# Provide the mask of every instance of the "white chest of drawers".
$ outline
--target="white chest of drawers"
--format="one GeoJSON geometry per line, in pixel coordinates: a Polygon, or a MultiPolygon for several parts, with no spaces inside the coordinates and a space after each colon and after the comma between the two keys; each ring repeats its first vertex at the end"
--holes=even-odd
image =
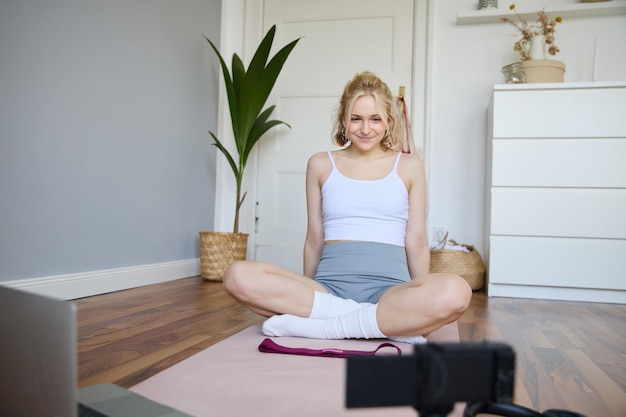
{"type": "Polygon", "coordinates": [[[499,296],[621,303],[626,303],[626,82],[598,83],[501,85],[495,86],[489,111],[489,131],[487,159],[486,238],[489,296],[499,296]]]}

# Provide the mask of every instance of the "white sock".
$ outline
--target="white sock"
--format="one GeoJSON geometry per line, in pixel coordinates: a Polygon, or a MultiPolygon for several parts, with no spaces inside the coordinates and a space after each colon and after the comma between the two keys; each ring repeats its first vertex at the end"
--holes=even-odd
{"type": "Polygon", "coordinates": [[[381,333],[377,325],[376,316],[377,304],[372,304],[366,303],[363,307],[346,314],[330,318],[321,319],[317,318],[305,318],[286,314],[274,316],[266,320],[263,324],[262,329],[264,334],[268,336],[289,336],[322,339],[375,338],[385,338],[385,335],[381,333]]]}
{"type": "Polygon", "coordinates": [[[315,291],[313,305],[309,318],[323,319],[343,315],[353,311],[361,307],[362,305],[351,299],[346,299],[335,296],[333,294],[315,291]]]}

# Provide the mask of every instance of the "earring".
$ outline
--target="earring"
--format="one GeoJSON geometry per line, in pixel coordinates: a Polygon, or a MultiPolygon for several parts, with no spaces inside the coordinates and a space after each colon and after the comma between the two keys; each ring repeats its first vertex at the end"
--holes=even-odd
{"type": "Polygon", "coordinates": [[[341,134],[341,136],[344,142],[348,142],[350,140],[346,137],[345,132],[345,128],[343,128],[341,134]]]}

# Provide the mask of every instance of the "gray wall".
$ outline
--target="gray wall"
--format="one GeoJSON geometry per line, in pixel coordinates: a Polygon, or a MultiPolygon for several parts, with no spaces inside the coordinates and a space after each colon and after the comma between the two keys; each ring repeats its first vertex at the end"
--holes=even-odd
{"type": "Polygon", "coordinates": [[[202,34],[219,43],[220,23],[220,0],[0,0],[0,281],[30,278],[197,258],[197,232],[213,227],[215,180],[215,148],[211,146],[207,130],[216,131],[217,111],[218,67],[202,34]]]}

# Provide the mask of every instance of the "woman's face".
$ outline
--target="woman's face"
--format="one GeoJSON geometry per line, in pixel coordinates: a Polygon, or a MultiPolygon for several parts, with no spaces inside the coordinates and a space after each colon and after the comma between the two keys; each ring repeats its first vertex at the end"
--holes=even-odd
{"type": "Polygon", "coordinates": [[[371,149],[381,144],[387,130],[387,115],[379,113],[375,98],[371,96],[362,96],[357,99],[352,107],[352,112],[349,116],[349,122],[346,132],[348,137],[352,143],[352,145],[362,149],[371,149]]]}
{"type": "Polygon", "coordinates": [[[363,149],[370,149],[376,146],[379,146],[383,139],[387,128],[387,114],[380,114],[374,97],[367,95],[357,99],[353,106],[351,114],[349,116],[349,123],[346,129],[346,133],[353,145],[363,149]]]}

